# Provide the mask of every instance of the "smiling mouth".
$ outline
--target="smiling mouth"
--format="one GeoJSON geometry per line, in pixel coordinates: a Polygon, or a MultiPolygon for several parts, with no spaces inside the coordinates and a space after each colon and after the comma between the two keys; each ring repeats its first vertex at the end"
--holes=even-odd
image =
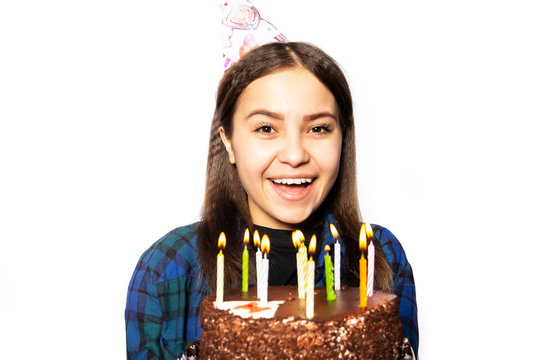
{"type": "Polygon", "coordinates": [[[311,178],[285,178],[281,179],[270,179],[274,184],[278,185],[299,186],[307,187],[308,186],[312,183],[313,179],[311,178]]]}
{"type": "Polygon", "coordinates": [[[274,178],[269,180],[273,188],[276,192],[283,200],[288,201],[300,201],[306,198],[311,192],[313,185],[317,178],[274,178]]]}

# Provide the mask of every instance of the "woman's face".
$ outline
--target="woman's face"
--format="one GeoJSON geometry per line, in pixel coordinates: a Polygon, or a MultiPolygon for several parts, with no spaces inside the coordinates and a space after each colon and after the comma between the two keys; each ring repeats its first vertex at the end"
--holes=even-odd
{"type": "Polygon", "coordinates": [[[330,191],[338,175],[342,140],[342,133],[339,126],[337,105],[331,92],[310,72],[303,68],[295,68],[278,71],[260,78],[249,84],[238,99],[233,119],[232,136],[228,139],[221,128],[221,136],[228,150],[231,163],[235,164],[242,184],[247,193],[249,208],[254,224],[279,229],[294,229],[295,225],[304,221],[320,206],[330,191]]]}

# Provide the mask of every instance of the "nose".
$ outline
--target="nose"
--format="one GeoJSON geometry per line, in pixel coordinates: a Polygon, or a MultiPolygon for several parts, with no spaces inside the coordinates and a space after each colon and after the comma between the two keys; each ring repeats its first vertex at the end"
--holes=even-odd
{"type": "Polygon", "coordinates": [[[297,167],[308,162],[310,158],[309,153],[306,148],[305,144],[301,136],[294,134],[290,134],[284,138],[281,147],[278,157],[278,160],[283,163],[285,163],[293,167],[297,167]]]}

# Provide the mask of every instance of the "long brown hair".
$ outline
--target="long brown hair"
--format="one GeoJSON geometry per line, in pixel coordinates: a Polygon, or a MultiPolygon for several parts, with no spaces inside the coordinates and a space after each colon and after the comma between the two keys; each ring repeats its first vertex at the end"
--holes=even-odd
{"type": "MultiPolygon", "coordinates": [[[[219,135],[219,130],[222,126],[229,138],[232,133],[232,121],[237,101],[246,87],[255,80],[271,73],[288,68],[302,67],[314,74],[333,94],[339,111],[339,123],[343,138],[339,171],[335,184],[321,207],[329,209],[337,220],[341,236],[345,244],[346,254],[343,282],[353,286],[358,286],[358,260],[360,256],[357,239],[362,221],[357,197],[356,176],[355,136],[352,99],[346,78],[336,62],[320,49],[310,44],[299,42],[276,42],[264,45],[250,52],[225,72],[218,87],[215,110],[211,127],[207,167],[205,196],[202,212],[202,220],[199,226],[199,270],[206,278],[211,289],[215,286],[216,270],[217,242],[220,232],[225,232],[229,240],[224,251],[226,257],[225,268],[225,282],[227,286],[237,286],[240,280],[242,244],[238,230],[246,227],[253,228],[246,193],[241,184],[236,167],[229,162],[228,155],[219,135]]],[[[375,287],[385,290],[392,291],[392,273],[379,244],[375,241],[376,250],[376,270],[375,287]]]]}

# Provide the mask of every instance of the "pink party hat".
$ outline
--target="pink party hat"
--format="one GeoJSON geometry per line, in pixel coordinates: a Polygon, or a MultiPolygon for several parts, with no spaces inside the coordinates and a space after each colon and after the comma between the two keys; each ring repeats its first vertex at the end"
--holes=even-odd
{"type": "Polygon", "coordinates": [[[263,44],[275,41],[287,41],[286,37],[271,23],[261,16],[257,8],[248,0],[225,1],[220,6],[222,13],[222,28],[224,68],[227,69],[240,59],[244,55],[251,50],[263,44]]]}

